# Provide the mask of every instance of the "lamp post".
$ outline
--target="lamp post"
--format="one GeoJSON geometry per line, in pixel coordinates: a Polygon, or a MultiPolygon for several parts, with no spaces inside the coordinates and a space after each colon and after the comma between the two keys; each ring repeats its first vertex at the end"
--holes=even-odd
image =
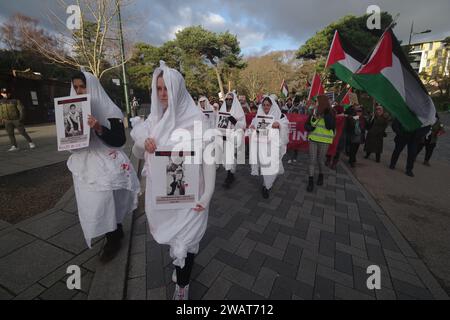
{"type": "Polygon", "coordinates": [[[129,121],[131,114],[131,110],[129,101],[128,86],[128,82],[125,63],[125,53],[123,37],[122,23],[121,16],[120,4],[120,0],[116,0],[119,28],[119,38],[121,54],[123,84],[125,99],[127,118],[129,121]]]}
{"type": "Polygon", "coordinates": [[[421,32],[417,32],[416,34],[413,30],[414,28],[414,22],[413,20],[411,27],[410,35],[409,40],[409,46],[411,45],[412,37],[415,35],[430,33],[433,30],[428,29],[421,32]]]}

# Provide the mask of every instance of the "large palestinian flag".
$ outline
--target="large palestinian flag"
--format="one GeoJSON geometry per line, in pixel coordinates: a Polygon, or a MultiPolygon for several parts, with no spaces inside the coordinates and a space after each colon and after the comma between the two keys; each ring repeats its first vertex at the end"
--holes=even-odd
{"type": "Polygon", "coordinates": [[[364,61],[365,57],[362,53],[355,48],[343,38],[339,34],[336,29],[326,64],[326,68],[331,68],[339,79],[350,85],[352,87],[359,90],[363,90],[357,82],[353,80],[353,75],[360,67],[364,61]]]}
{"type": "Polygon", "coordinates": [[[412,68],[392,30],[388,29],[382,37],[367,63],[360,68],[352,78],[370,95],[374,98],[391,113],[394,117],[398,119],[407,131],[412,131],[422,127],[434,124],[436,111],[434,104],[423,84],[416,73],[412,68]]]}

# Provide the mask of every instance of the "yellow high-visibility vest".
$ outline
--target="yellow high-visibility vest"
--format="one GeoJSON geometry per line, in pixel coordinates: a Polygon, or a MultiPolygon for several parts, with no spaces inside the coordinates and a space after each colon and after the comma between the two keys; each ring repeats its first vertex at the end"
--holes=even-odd
{"type": "Polygon", "coordinates": [[[325,120],[322,118],[318,120],[317,119],[314,123],[311,118],[311,125],[315,127],[315,130],[309,133],[309,140],[316,142],[328,144],[332,144],[335,134],[333,130],[330,130],[326,128],[325,124],[325,120]]]}

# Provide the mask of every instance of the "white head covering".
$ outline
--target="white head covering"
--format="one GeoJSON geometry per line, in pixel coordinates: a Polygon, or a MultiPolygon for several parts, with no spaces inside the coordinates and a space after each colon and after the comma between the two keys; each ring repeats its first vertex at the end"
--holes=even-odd
{"type": "MultiPolygon", "coordinates": [[[[233,92],[229,92],[225,97],[225,98],[230,95],[233,97],[233,101],[232,106],[230,112],[231,115],[237,120],[244,118],[245,118],[245,114],[239,101],[237,95],[233,92]]],[[[221,105],[220,112],[227,112],[226,101],[221,105]]]]}
{"type": "Polygon", "coordinates": [[[199,106],[200,110],[203,110],[200,103],[203,101],[207,102],[206,103],[204,111],[212,111],[214,110],[210,103],[209,104],[209,100],[204,96],[202,96],[201,98],[200,96],[198,103],[198,108],[199,106]]]}
{"type": "Polygon", "coordinates": [[[161,146],[170,145],[170,137],[174,130],[179,129],[187,129],[193,133],[194,121],[203,121],[203,114],[196,105],[186,88],[185,81],[183,77],[177,70],[167,67],[164,61],[160,61],[160,67],[154,71],[152,82],[152,95],[151,114],[147,120],[150,130],[150,137],[156,140],[157,146],[161,146]],[[168,107],[165,113],[157,94],[157,79],[162,72],[163,77],[168,93],[168,107]]]}
{"type": "Polygon", "coordinates": [[[258,108],[257,116],[263,115],[261,116],[267,115],[273,116],[274,120],[278,120],[281,118],[282,114],[282,113],[277,103],[273,97],[271,96],[264,96],[262,100],[263,102],[265,98],[269,98],[271,100],[272,104],[269,114],[266,114],[264,111],[263,103],[260,104],[258,108]]]}
{"type": "MultiPolygon", "coordinates": [[[[101,125],[106,127],[110,129],[110,122],[107,120],[113,118],[123,120],[123,113],[117,106],[109,97],[101,85],[97,77],[90,73],[83,71],[86,81],[86,86],[87,92],[91,97],[91,112],[94,117],[98,120],[101,125]]],[[[72,82],[71,87],[70,95],[73,96],[77,95],[72,82]]]]}

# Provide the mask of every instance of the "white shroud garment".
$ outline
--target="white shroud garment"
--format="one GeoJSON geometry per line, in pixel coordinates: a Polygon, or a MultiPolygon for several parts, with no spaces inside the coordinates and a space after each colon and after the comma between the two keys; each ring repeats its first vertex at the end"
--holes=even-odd
{"type": "Polygon", "coordinates": [[[229,113],[234,117],[237,121],[234,126],[231,122],[229,125],[229,129],[232,129],[236,135],[236,140],[232,143],[237,147],[229,151],[227,151],[226,147],[230,143],[226,143],[223,139],[215,139],[217,155],[217,160],[218,164],[222,164],[226,170],[235,173],[236,169],[236,158],[230,163],[227,158],[224,152],[234,152],[232,153],[236,155],[236,151],[241,154],[244,152],[244,140],[246,125],[246,119],[245,114],[239,101],[237,96],[234,92],[230,92],[224,97],[233,96],[233,102],[230,111],[228,112],[226,105],[226,100],[222,105],[219,112],[229,113]]]}
{"type": "MultiPolygon", "coordinates": [[[[89,247],[91,246],[91,239],[116,230],[118,224],[122,223],[124,216],[137,208],[137,198],[140,191],[140,184],[135,171],[129,159],[122,149],[108,146],[92,130],[89,147],[73,151],[67,162],[68,169],[72,172],[80,222],[86,240],[89,247]]],[[[87,92],[91,97],[91,112],[101,125],[107,128],[112,127],[108,119],[118,119],[123,120],[123,113],[110,99],[95,76],[84,71],[87,92]]],[[[75,97],[76,93],[72,85],[70,95],[75,97]]]]}
{"type": "Polygon", "coordinates": [[[194,122],[204,122],[204,116],[186,89],[184,80],[181,74],[177,71],[168,67],[161,60],[160,67],[154,71],[152,83],[152,97],[151,114],[147,120],[136,123],[130,135],[136,141],[133,150],[134,154],[141,158],[145,158],[146,162],[143,174],[146,174],[146,213],[148,220],[151,234],[158,243],[170,246],[170,253],[175,265],[183,269],[187,253],[197,254],[199,250],[199,244],[205,233],[208,219],[209,204],[213,194],[215,185],[215,165],[202,164],[200,168],[199,191],[199,203],[206,209],[200,213],[190,209],[176,209],[164,210],[152,208],[152,202],[153,194],[151,189],[152,181],[152,175],[151,156],[145,151],[145,140],[152,137],[156,142],[156,146],[168,147],[175,146],[176,142],[170,139],[173,132],[178,129],[186,129],[193,138],[194,122]],[[157,78],[163,71],[163,77],[168,93],[169,100],[167,109],[165,113],[157,95],[157,78]]]}
{"type": "MultiPolygon", "coordinates": [[[[256,143],[250,143],[251,148],[250,152],[256,154],[257,154],[258,163],[259,164],[251,164],[251,174],[257,176],[261,168],[261,175],[263,175],[264,185],[267,189],[271,189],[276,179],[277,175],[284,174],[284,167],[282,163],[282,158],[286,153],[287,149],[287,145],[289,141],[289,122],[286,116],[283,115],[278,105],[273,97],[269,96],[272,103],[271,109],[267,115],[264,111],[263,104],[259,105],[257,115],[252,122],[252,124],[255,128],[257,125],[257,116],[271,116],[273,117],[273,122],[278,122],[280,126],[279,131],[279,140],[280,144],[278,150],[279,169],[277,174],[265,174],[264,168],[259,163],[259,156],[258,151],[253,149],[259,145],[256,143]]],[[[268,150],[271,150],[270,142],[268,142],[268,150]]]]}
{"type": "Polygon", "coordinates": [[[202,128],[205,130],[211,129],[215,128],[216,120],[216,113],[206,97],[203,96],[199,98],[198,106],[205,116],[205,121],[206,127],[202,128]],[[203,109],[202,110],[201,103],[203,101],[205,101],[205,108],[203,109]]]}

